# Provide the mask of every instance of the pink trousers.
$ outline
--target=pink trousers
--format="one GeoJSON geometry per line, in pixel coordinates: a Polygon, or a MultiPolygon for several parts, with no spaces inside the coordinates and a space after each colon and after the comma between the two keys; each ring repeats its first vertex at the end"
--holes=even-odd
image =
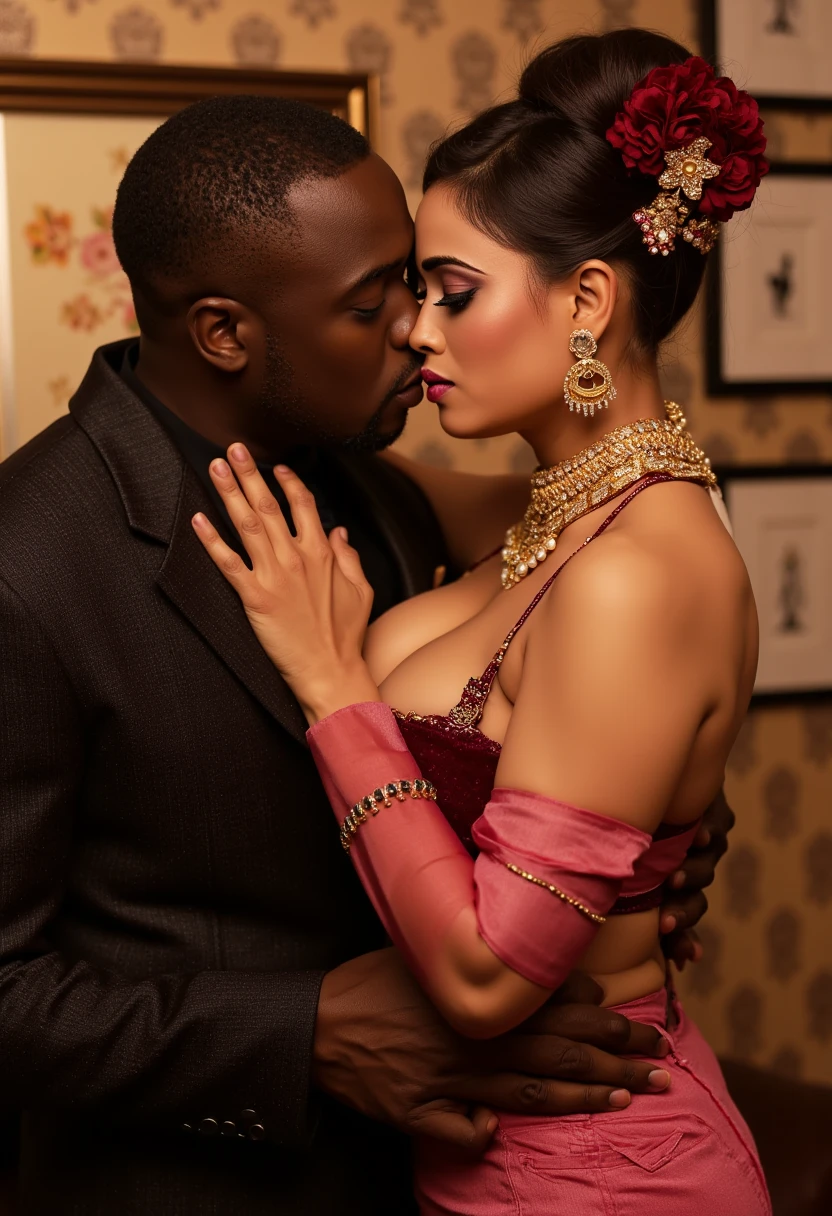
{"type": "Polygon", "coordinates": [[[729,1095],[714,1054],[674,998],[678,1024],[671,1030],[666,1028],[667,994],[662,990],[616,1008],[628,1017],[658,1027],[670,1042],[671,1052],[660,1064],[672,1075],[670,1089],[658,1094],[635,1095],[624,1111],[543,1119],[504,1114],[489,1151],[479,1161],[471,1162],[434,1141],[421,1140],[416,1148],[416,1188],[423,1216],[771,1216],[770,1200],[752,1136],[729,1095]]]}

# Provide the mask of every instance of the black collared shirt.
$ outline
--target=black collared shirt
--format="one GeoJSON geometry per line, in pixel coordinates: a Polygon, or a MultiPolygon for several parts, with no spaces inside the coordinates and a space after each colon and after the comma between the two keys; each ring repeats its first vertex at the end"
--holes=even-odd
{"type": "MultiPolygon", "coordinates": [[[[314,496],[323,527],[327,534],[337,525],[347,527],[351,545],[358,551],[366,577],[375,591],[372,620],[400,601],[405,594],[397,565],[372,520],[357,504],[339,475],[339,471],[324,449],[295,448],[285,461],[303,480],[314,496]]],[[[229,545],[248,562],[241,540],[209,475],[209,464],[216,458],[226,458],[225,451],[190,427],[168,408],[145,386],[136,373],[139,347],[137,342],[126,349],[120,374],[131,390],[164,426],[205,489],[215,510],[214,522],[229,545]]],[[[257,464],[268,487],[279,503],[291,529],[292,523],[287,501],[274,475],[272,464],[257,464]]]]}

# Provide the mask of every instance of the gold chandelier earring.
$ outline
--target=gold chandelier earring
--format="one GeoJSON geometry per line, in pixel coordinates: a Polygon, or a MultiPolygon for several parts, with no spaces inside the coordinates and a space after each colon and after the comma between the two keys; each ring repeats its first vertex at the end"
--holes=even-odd
{"type": "Polygon", "coordinates": [[[584,416],[594,417],[595,410],[607,407],[617,394],[608,367],[601,361],[593,357],[599,347],[589,329],[577,329],[570,335],[569,348],[578,361],[569,369],[564,381],[564,397],[570,408],[570,412],[583,412],[584,416]]]}

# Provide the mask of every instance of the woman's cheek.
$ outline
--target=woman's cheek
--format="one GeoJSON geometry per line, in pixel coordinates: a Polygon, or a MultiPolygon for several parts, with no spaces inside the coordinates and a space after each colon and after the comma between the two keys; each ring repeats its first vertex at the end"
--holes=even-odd
{"type": "Polygon", "coordinates": [[[518,381],[528,378],[530,371],[534,379],[541,356],[541,342],[546,342],[538,315],[532,312],[525,297],[522,302],[512,307],[498,305],[482,313],[475,321],[472,315],[470,332],[465,336],[464,349],[460,351],[459,366],[471,374],[471,388],[476,382],[482,402],[491,401],[499,402],[503,411],[519,387],[518,381]],[[531,359],[536,364],[534,368],[528,367],[531,359]]]}
{"type": "Polygon", "coordinates": [[[469,316],[462,315],[466,323],[459,330],[459,352],[456,360],[461,370],[470,371],[483,376],[505,375],[516,357],[517,342],[521,340],[529,318],[523,315],[524,310],[495,303],[476,309],[476,297],[469,316]]]}

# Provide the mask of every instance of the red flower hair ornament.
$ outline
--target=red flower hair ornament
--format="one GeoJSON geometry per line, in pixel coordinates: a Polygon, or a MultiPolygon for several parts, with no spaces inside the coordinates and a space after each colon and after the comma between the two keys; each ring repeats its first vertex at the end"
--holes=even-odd
{"type": "Polygon", "coordinates": [[[713,246],[718,231],[716,223],[728,221],[735,212],[748,208],[769,165],[764,155],[766,142],[756,100],[725,77],[719,77],[702,58],[694,55],[681,64],[655,68],[637,85],[605,135],[610,144],[620,151],[626,167],[657,178],[662,190],[651,205],[633,215],[652,254],[672,252],[677,234],[706,254],[713,246]]]}

